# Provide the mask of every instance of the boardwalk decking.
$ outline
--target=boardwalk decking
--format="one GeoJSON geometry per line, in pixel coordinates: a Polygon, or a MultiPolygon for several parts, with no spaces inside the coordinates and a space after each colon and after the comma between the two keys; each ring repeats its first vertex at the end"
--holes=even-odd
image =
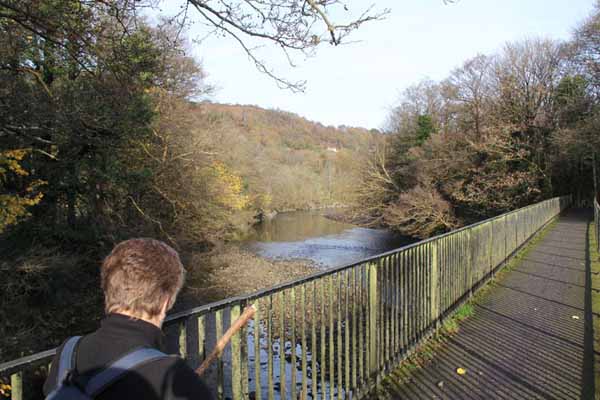
{"type": "Polygon", "coordinates": [[[474,316],[461,323],[459,333],[449,338],[427,367],[411,372],[408,382],[399,383],[392,379],[384,384],[386,397],[413,399],[594,399],[594,360],[589,253],[587,235],[590,215],[580,211],[572,211],[562,217],[533,249],[525,256],[517,267],[504,275],[491,290],[476,299],[474,316]],[[461,376],[455,372],[458,367],[466,368],[467,373],[461,376]]]}

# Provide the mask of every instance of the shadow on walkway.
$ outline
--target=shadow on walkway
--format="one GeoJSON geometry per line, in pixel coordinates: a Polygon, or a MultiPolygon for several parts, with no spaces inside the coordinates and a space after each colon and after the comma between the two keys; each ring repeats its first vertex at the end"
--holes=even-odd
{"type": "Polygon", "coordinates": [[[409,376],[402,376],[399,369],[392,375],[396,378],[385,381],[384,393],[388,398],[428,399],[593,399],[594,391],[593,315],[591,305],[591,267],[589,262],[588,229],[590,214],[581,210],[573,210],[561,217],[558,222],[528,254],[515,269],[502,276],[496,286],[476,301],[474,316],[462,322],[459,333],[449,338],[427,367],[411,372],[409,376]],[[458,367],[465,368],[467,373],[461,376],[455,372],[458,367]]]}

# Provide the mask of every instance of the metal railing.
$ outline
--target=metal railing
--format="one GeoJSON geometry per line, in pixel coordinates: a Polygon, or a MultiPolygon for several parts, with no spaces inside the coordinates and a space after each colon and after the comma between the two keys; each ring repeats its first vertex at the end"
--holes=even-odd
{"type": "Polygon", "coordinates": [[[598,199],[598,195],[595,195],[594,200],[594,219],[595,233],[597,248],[597,249],[600,254],[600,205],[598,199]]]}
{"type": "MultiPolygon", "coordinates": [[[[169,316],[165,324],[168,345],[173,352],[179,352],[193,367],[197,367],[222,334],[248,304],[254,304],[258,310],[250,324],[235,336],[223,355],[208,371],[204,377],[218,399],[361,398],[419,343],[434,331],[441,320],[470,296],[474,289],[485,283],[504,262],[534,234],[570,204],[570,196],[552,199],[514,211],[353,264],[333,269],[246,296],[232,298],[169,316]]],[[[0,376],[10,377],[13,400],[38,397],[40,388],[35,386],[35,375],[47,368],[55,351],[51,350],[0,365],[0,376]]]]}

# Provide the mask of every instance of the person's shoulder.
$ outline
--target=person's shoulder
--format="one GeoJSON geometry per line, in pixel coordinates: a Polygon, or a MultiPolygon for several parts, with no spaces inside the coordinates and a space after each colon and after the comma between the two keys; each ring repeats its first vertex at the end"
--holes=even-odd
{"type": "Polygon", "coordinates": [[[49,394],[57,385],[57,378],[59,361],[64,347],[68,340],[69,340],[73,337],[69,337],[62,342],[56,349],[56,352],[54,356],[47,376],[43,386],[43,391],[44,395],[49,394]]]}
{"type": "Polygon", "coordinates": [[[149,368],[148,372],[152,374],[154,379],[160,380],[163,388],[168,388],[168,391],[172,394],[171,398],[178,399],[213,399],[211,392],[203,381],[187,363],[181,357],[175,356],[169,356],[152,363],[145,367],[149,368]]]}

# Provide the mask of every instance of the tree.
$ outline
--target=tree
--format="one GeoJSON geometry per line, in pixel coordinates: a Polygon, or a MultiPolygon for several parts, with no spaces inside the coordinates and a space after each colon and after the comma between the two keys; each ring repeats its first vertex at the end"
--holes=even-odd
{"type": "MultiPolygon", "coordinates": [[[[579,79],[562,80],[566,73],[567,59],[564,44],[541,39],[530,39],[519,42],[508,43],[498,55],[474,57],[466,62],[440,83],[424,81],[405,90],[397,107],[393,109],[388,120],[389,146],[384,158],[375,154],[365,171],[364,180],[358,191],[375,193],[372,197],[365,195],[359,196],[358,212],[369,222],[390,228],[409,235],[425,237],[468,222],[472,222],[533,203],[558,192],[553,186],[553,178],[577,164],[566,160],[567,138],[581,144],[584,140],[575,139],[572,132],[562,134],[563,148],[559,150],[555,136],[557,125],[590,119],[579,114],[589,107],[585,86],[579,79]],[[555,154],[563,154],[562,162],[555,154]]],[[[596,142],[589,137],[587,144],[596,142]]]]}
{"type": "Polygon", "coordinates": [[[30,216],[29,209],[39,203],[43,196],[40,188],[45,182],[38,180],[29,181],[25,183],[21,182],[31,174],[23,168],[21,164],[24,158],[31,152],[25,149],[0,151],[0,234],[4,232],[7,228],[18,223],[22,218],[30,216]]]}
{"type": "MultiPolygon", "coordinates": [[[[211,32],[232,38],[246,53],[258,70],[274,79],[280,87],[298,91],[304,90],[305,81],[292,82],[275,73],[259,55],[258,44],[269,43],[281,50],[290,64],[294,66],[297,56],[304,58],[314,55],[316,48],[323,43],[329,43],[336,46],[342,44],[349,34],[368,22],[383,19],[390,11],[386,9],[379,11],[372,6],[358,12],[355,17],[342,18],[350,12],[347,5],[338,0],[230,0],[224,1],[180,0],[178,14],[162,19],[162,25],[170,25],[181,31],[192,21],[191,8],[209,28],[211,32]]],[[[88,31],[85,23],[69,20],[68,16],[79,14],[84,22],[91,18],[94,24],[101,23],[97,16],[103,15],[115,21],[126,32],[132,25],[143,22],[138,16],[151,9],[157,10],[161,3],[154,0],[139,0],[135,1],[73,0],[35,3],[31,1],[1,0],[0,5],[0,18],[8,19],[36,35],[43,35],[44,39],[61,47],[72,60],[84,67],[88,67],[84,49],[94,46],[93,34],[88,31]],[[61,15],[67,16],[67,23],[60,22],[61,15]],[[64,41],[64,36],[70,39],[68,43],[64,41]]]]}
{"type": "Polygon", "coordinates": [[[451,103],[455,103],[453,114],[460,117],[458,124],[458,130],[472,132],[480,140],[485,129],[486,113],[490,112],[488,103],[490,97],[490,77],[491,67],[493,60],[485,55],[477,55],[477,56],[465,62],[461,67],[454,70],[448,79],[443,82],[446,96],[451,103]]]}
{"type": "Polygon", "coordinates": [[[435,131],[433,124],[432,119],[430,115],[425,114],[423,115],[419,115],[417,118],[416,141],[418,145],[422,145],[435,131]]]}

